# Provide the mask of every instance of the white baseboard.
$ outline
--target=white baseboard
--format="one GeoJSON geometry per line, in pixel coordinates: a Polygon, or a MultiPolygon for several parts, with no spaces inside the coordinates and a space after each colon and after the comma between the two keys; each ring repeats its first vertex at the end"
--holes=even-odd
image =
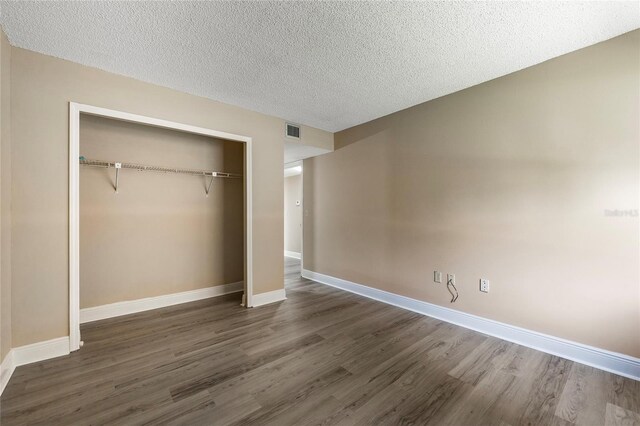
{"type": "Polygon", "coordinates": [[[70,353],[69,346],[69,336],[58,338],[18,347],[12,349],[13,355],[13,361],[16,367],[49,359],[61,356],[67,355],[70,353]]]}
{"type": "Polygon", "coordinates": [[[319,273],[303,269],[302,276],[308,279],[354,293],[395,306],[435,318],[544,352],[636,380],[640,380],[640,359],[544,334],[473,315],[377,289],[319,273]]]}
{"type": "MultiPolygon", "coordinates": [[[[117,303],[80,310],[80,322],[84,323],[163,307],[222,295],[235,292],[244,291],[244,282],[238,282],[190,291],[174,294],[117,303]]],[[[16,367],[70,354],[69,338],[68,336],[14,348],[6,355],[0,366],[0,396],[4,390],[16,367]]]]}
{"type": "Polygon", "coordinates": [[[1,396],[12,375],[16,367],[14,361],[13,356],[13,352],[14,351],[10,350],[2,361],[0,365],[0,394],[1,396]]]}
{"type": "Polygon", "coordinates": [[[285,250],[284,252],[284,256],[287,257],[298,259],[301,259],[301,253],[297,252],[289,251],[285,250]]]}
{"type": "Polygon", "coordinates": [[[254,307],[256,307],[284,300],[286,299],[286,294],[284,289],[281,289],[273,291],[253,295],[252,302],[254,307]]]}
{"type": "Polygon", "coordinates": [[[242,291],[244,290],[244,281],[178,293],[134,300],[119,302],[95,307],[80,309],[80,324],[114,317],[136,313],[159,308],[180,304],[242,291]]]}
{"type": "Polygon", "coordinates": [[[0,370],[0,375],[1,379],[0,386],[0,394],[3,392],[8,382],[16,367],[70,354],[69,347],[69,337],[67,336],[18,347],[13,348],[6,356],[2,363],[0,370]]]}

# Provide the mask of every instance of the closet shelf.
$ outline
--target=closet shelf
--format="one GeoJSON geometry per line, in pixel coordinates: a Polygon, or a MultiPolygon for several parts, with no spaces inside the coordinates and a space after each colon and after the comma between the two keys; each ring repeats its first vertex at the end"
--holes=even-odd
{"type": "Polygon", "coordinates": [[[220,178],[237,179],[242,178],[241,174],[230,173],[214,171],[187,169],[145,165],[130,163],[111,162],[98,160],[88,159],[81,157],[79,160],[80,165],[93,167],[106,168],[116,168],[116,177],[115,190],[118,191],[119,169],[127,169],[141,171],[148,171],[164,173],[172,173],[185,174],[197,176],[212,177],[205,191],[207,196],[211,187],[214,178],[220,178]]]}

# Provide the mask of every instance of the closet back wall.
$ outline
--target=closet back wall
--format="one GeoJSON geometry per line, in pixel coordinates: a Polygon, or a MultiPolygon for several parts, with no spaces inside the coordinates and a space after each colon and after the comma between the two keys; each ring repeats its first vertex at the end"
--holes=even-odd
{"type": "MultiPolygon", "coordinates": [[[[115,170],[81,166],[80,173],[80,307],[86,308],[122,301],[169,294],[242,281],[244,273],[244,234],[243,179],[214,179],[209,196],[204,195],[209,178],[179,174],[120,170],[119,193],[114,190],[115,170]]],[[[80,125],[80,152],[85,158],[182,168],[243,173],[243,144],[99,117],[82,115],[80,125]]]]}

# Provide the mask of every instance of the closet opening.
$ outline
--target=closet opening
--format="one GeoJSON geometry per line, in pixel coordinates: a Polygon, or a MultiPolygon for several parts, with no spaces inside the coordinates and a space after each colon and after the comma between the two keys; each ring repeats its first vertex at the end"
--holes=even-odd
{"type": "Polygon", "coordinates": [[[251,238],[251,139],[247,137],[84,105],[71,103],[70,113],[70,351],[76,350],[82,345],[79,324],[231,293],[237,294],[239,304],[252,307],[251,238]]]}

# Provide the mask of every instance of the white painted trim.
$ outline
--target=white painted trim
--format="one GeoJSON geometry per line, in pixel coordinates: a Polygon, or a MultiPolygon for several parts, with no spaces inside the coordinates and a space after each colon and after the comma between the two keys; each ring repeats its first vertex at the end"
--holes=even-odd
{"type": "Polygon", "coordinates": [[[13,350],[10,350],[2,361],[0,365],[0,394],[1,396],[12,375],[16,367],[14,362],[13,355],[13,350]]]}
{"type": "Polygon", "coordinates": [[[245,168],[244,172],[245,190],[245,268],[245,290],[246,306],[252,306],[253,290],[253,240],[252,159],[252,138],[195,126],[114,110],[78,103],[70,102],[69,107],[69,322],[70,326],[69,347],[70,351],[78,350],[80,346],[80,319],[79,296],[80,287],[79,278],[79,135],[80,113],[99,116],[202,135],[245,143],[245,168]]]}
{"type": "Polygon", "coordinates": [[[185,132],[208,136],[223,139],[242,142],[250,142],[253,138],[196,126],[140,115],[85,104],[75,103],[70,103],[75,106],[79,112],[92,115],[112,118],[123,121],[143,124],[152,126],[177,130],[185,132]]]}
{"type": "Polygon", "coordinates": [[[119,302],[88,308],[84,308],[80,310],[80,323],[83,324],[89,322],[131,314],[185,303],[219,296],[231,293],[239,292],[244,290],[244,282],[237,282],[228,284],[159,296],[119,302]]]}
{"type": "Polygon", "coordinates": [[[66,355],[70,354],[69,345],[69,337],[66,336],[23,346],[12,348],[14,363],[16,367],[66,355]]]}
{"type": "Polygon", "coordinates": [[[0,367],[0,395],[1,395],[9,381],[16,367],[62,356],[69,355],[70,351],[69,337],[61,337],[53,339],[19,347],[14,348],[7,354],[0,367]]]}
{"type": "Polygon", "coordinates": [[[253,307],[253,209],[252,176],[252,141],[249,137],[245,142],[245,165],[244,169],[245,191],[245,225],[246,229],[245,236],[245,292],[244,302],[247,307],[253,307]]]}
{"type": "Polygon", "coordinates": [[[367,297],[385,303],[435,318],[489,335],[512,342],[596,368],[636,380],[640,380],[640,359],[529,330],[444,307],[399,295],[308,270],[302,269],[302,276],[308,279],[367,297]]]}
{"type": "Polygon", "coordinates": [[[70,140],[69,147],[69,309],[70,335],[69,337],[70,351],[78,350],[80,346],[79,299],[79,134],[80,108],[79,104],[74,103],[70,103],[69,122],[69,136],[70,140]]]}
{"type": "Polygon", "coordinates": [[[304,219],[305,215],[304,184],[304,170],[303,159],[301,162],[301,201],[302,205],[301,224],[302,230],[301,228],[301,232],[300,239],[301,237],[300,246],[300,265],[302,269],[304,266],[304,219]]]}
{"type": "Polygon", "coordinates": [[[286,294],[284,289],[280,289],[273,291],[267,292],[254,295],[253,300],[253,307],[256,307],[265,305],[280,301],[286,300],[286,294]]]}
{"type": "Polygon", "coordinates": [[[285,250],[284,252],[284,256],[296,259],[301,259],[301,253],[290,251],[285,250]]]}

